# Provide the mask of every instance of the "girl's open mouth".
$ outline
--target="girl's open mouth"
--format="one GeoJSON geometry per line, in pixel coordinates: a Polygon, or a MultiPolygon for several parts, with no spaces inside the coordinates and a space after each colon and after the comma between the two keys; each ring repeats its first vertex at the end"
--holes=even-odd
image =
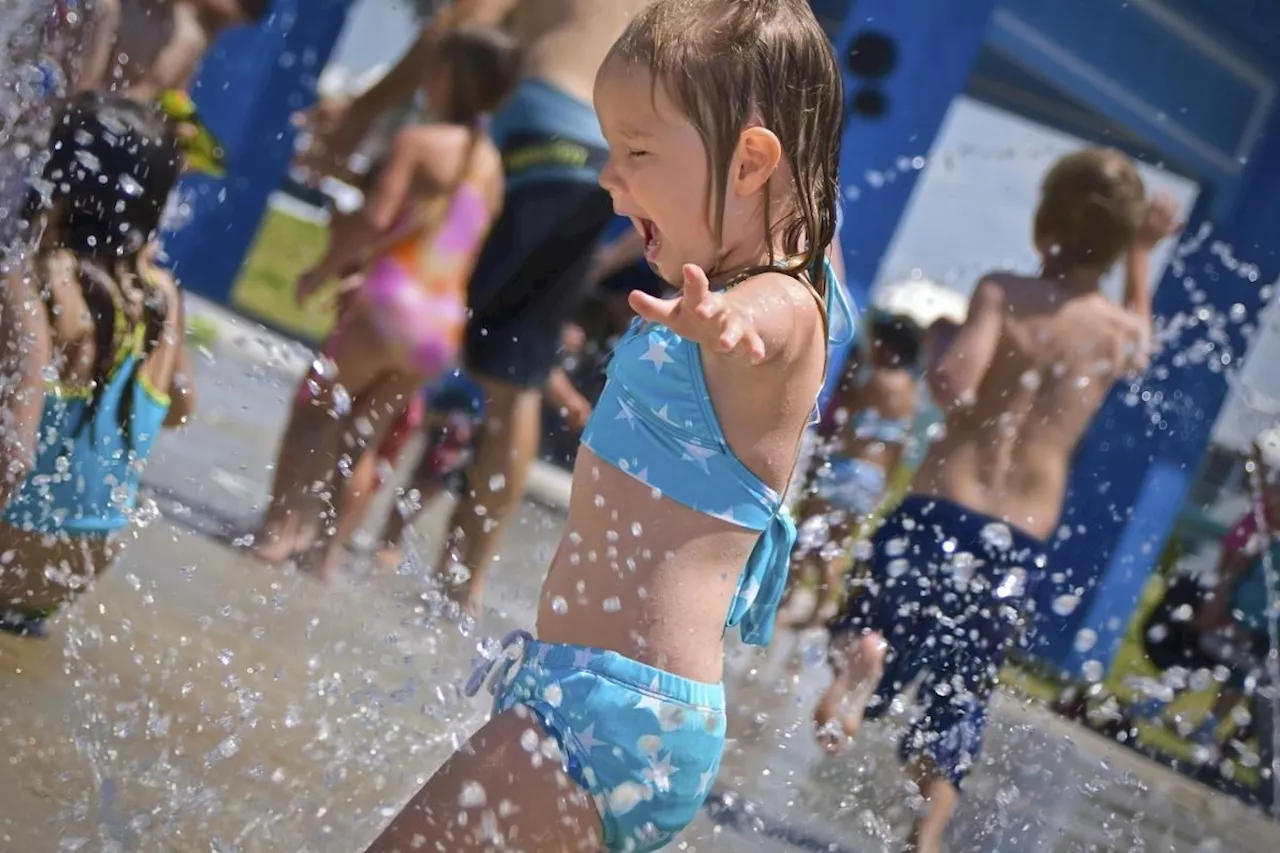
{"type": "Polygon", "coordinates": [[[661,248],[662,243],[661,234],[656,225],[650,220],[634,217],[633,222],[644,238],[644,256],[646,261],[652,264],[656,261],[657,255],[661,248]]]}

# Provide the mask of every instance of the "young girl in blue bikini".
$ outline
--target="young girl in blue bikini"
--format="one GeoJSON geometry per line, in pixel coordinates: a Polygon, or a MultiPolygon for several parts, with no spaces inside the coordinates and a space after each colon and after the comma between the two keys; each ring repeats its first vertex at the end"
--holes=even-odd
{"type": "Polygon", "coordinates": [[[835,229],[842,86],[831,47],[804,0],[661,0],[640,13],[613,48],[596,79],[595,104],[611,154],[600,181],[644,238],[647,263],[683,291],[669,301],[634,292],[630,302],[640,317],[614,351],[604,392],[585,431],[576,464],[566,530],[542,590],[536,638],[522,631],[508,637],[501,656],[478,671],[467,688],[476,693],[487,677],[496,699],[491,720],[434,775],[371,847],[373,851],[590,850],[653,851],[666,845],[695,818],[715,779],[725,745],[723,638],[727,627],[738,627],[747,643],[768,644],[796,530],[781,506],[826,370],[829,337],[853,328],[825,257],[835,229]]]}

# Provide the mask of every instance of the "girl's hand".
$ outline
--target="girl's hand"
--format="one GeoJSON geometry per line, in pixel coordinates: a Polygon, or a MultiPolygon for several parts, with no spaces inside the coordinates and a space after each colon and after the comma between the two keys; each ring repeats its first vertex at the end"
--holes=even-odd
{"type": "Polygon", "coordinates": [[[343,277],[335,289],[328,306],[340,316],[345,315],[350,308],[354,299],[365,282],[364,272],[358,272],[343,277]]]}
{"type": "Polygon", "coordinates": [[[710,348],[716,353],[729,356],[747,356],[754,365],[765,360],[767,353],[763,339],[756,330],[752,317],[734,305],[724,292],[711,292],[708,278],[703,270],[695,264],[684,265],[684,285],[682,291],[672,299],[660,299],[637,290],[630,294],[629,303],[635,312],[646,320],[666,326],[680,336],[710,348]]]}
{"type": "Polygon", "coordinates": [[[295,287],[295,302],[298,307],[303,307],[329,278],[328,271],[321,267],[313,267],[300,274],[295,287]]]}

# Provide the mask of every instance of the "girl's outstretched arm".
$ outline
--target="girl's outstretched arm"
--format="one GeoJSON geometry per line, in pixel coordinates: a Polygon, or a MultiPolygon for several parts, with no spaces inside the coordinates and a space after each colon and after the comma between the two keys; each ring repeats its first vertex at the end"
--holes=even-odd
{"type": "Polygon", "coordinates": [[[25,479],[35,458],[39,424],[42,416],[45,392],[45,372],[51,361],[50,327],[44,304],[26,271],[20,270],[9,275],[0,292],[0,432],[3,436],[0,446],[0,507],[6,506],[25,479]]]}

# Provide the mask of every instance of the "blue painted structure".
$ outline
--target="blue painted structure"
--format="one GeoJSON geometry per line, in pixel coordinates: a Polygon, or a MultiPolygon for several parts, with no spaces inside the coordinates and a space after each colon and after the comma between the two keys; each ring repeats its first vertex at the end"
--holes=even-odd
{"type": "MultiPolygon", "coordinates": [[[[882,119],[849,118],[841,161],[846,194],[844,245],[852,293],[864,300],[911,196],[921,158],[927,156],[951,102],[963,92],[1085,138],[1109,143],[1195,178],[1204,189],[1189,232],[1208,226],[1214,236],[1184,260],[1184,272],[1170,272],[1157,294],[1156,311],[1165,317],[1241,304],[1250,316],[1258,311],[1260,286],[1280,275],[1280,262],[1265,224],[1280,220],[1280,129],[1274,105],[1280,70],[1280,5],[1264,0],[899,0],[813,0],[815,9],[830,22],[841,59],[853,39],[873,29],[897,42],[897,67],[877,85],[889,101],[882,119]],[[1232,245],[1236,256],[1257,266],[1257,280],[1240,279],[1213,254],[1213,239],[1232,245]]],[[[1129,407],[1118,393],[1108,401],[1079,452],[1064,522],[1075,534],[1057,544],[1052,567],[1060,580],[1041,589],[1036,652],[1066,673],[1080,672],[1085,656],[1108,663],[1191,484],[1226,389],[1225,378],[1202,365],[1181,365],[1181,355],[1209,342],[1206,323],[1187,329],[1180,344],[1162,356],[1143,389],[1158,405],[1129,407]],[[1079,595],[1081,604],[1065,616],[1054,614],[1048,603],[1066,590],[1079,595]],[[1098,644],[1086,654],[1073,649],[1076,632],[1087,627],[1098,633],[1098,644]]],[[[277,13],[259,32],[233,34],[218,46],[201,75],[196,99],[229,148],[232,175],[223,183],[193,178],[183,188],[193,199],[193,224],[172,235],[167,246],[189,288],[225,303],[271,191],[280,185],[293,144],[287,116],[313,98],[314,82],[341,28],[350,0],[278,0],[277,13]]],[[[1223,331],[1237,360],[1245,348],[1237,323],[1223,331]]],[[[847,75],[850,94],[863,84],[847,75]]]]}
{"type": "Polygon", "coordinates": [[[208,53],[192,92],[201,114],[225,147],[228,159],[228,176],[220,181],[201,175],[188,175],[179,187],[178,197],[189,209],[165,239],[166,252],[187,288],[217,302],[228,303],[239,269],[255,237],[271,193],[281,185],[294,150],[295,131],[291,125],[291,114],[314,103],[316,83],[340,34],[352,0],[275,0],[271,15],[260,26],[227,32],[208,53]]]}
{"type": "MultiPolygon", "coordinates": [[[[1194,178],[1203,188],[1188,234],[1208,227],[1213,235],[1168,273],[1154,300],[1157,314],[1166,319],[1208,308],[1214,315],[1240,303],[1251,318],[1261,306],[1260,288],[1280,275],[1274,240],[1264,225],[1280,217],[1280,130],[1275,105],[1280,49],[1280,7],[1263,3],[1155,2],[1151,0],[1004,0],[996,3],[955,4],[944,0],[860,0],[852,5],[836,43],[839,49],[870,28],[898,38],[902,68],[884,87],[910,93],[911,109],[894,109],[881,121],[850,120],[841,165],[847,193],[845,247],[852,279],[874,283],[882,256],[908,201],[916,170],[894,156],[913,157],[930,149],[947,105],[961,91],[1088,139],[1107,142],[1194,178]],[[1252,281],[1228,270],[1212,249],[1216,239],[1234,247],[1234,256],[1257,266],[1252,281]],[[894,180],[875,189],[887,172],[894,180]]],[[[1054,581],[1040,587],[1035,653],[1066,674],[1079,674],[1086,659],[1111,662],[1144,585],[1185,500],[1227,389],[1225,377],[1203,363],[1186,365],[1186,354],[1202,348],[1216,358],[1228,347],[1237,361],[1247,348],[1238,323],[1222,328],[1223,342],[1211,343],[1208,322],[1186,329],[1178,343],[1163,352],[1142,388],[1150,402],[1130,407],[1118,392],[1108,401],[1077,455],[1064,523],[1072,534],[1056,543],[1051,566],[1054,581]],[[1064,614],[1053,613],[1052,602],[1062,593],[1079,596],[1080,604],[1064,614]],[[1084,627],[1097,633],[1096,645],[1077,652],[1075,638],[1084,627]]]]}

